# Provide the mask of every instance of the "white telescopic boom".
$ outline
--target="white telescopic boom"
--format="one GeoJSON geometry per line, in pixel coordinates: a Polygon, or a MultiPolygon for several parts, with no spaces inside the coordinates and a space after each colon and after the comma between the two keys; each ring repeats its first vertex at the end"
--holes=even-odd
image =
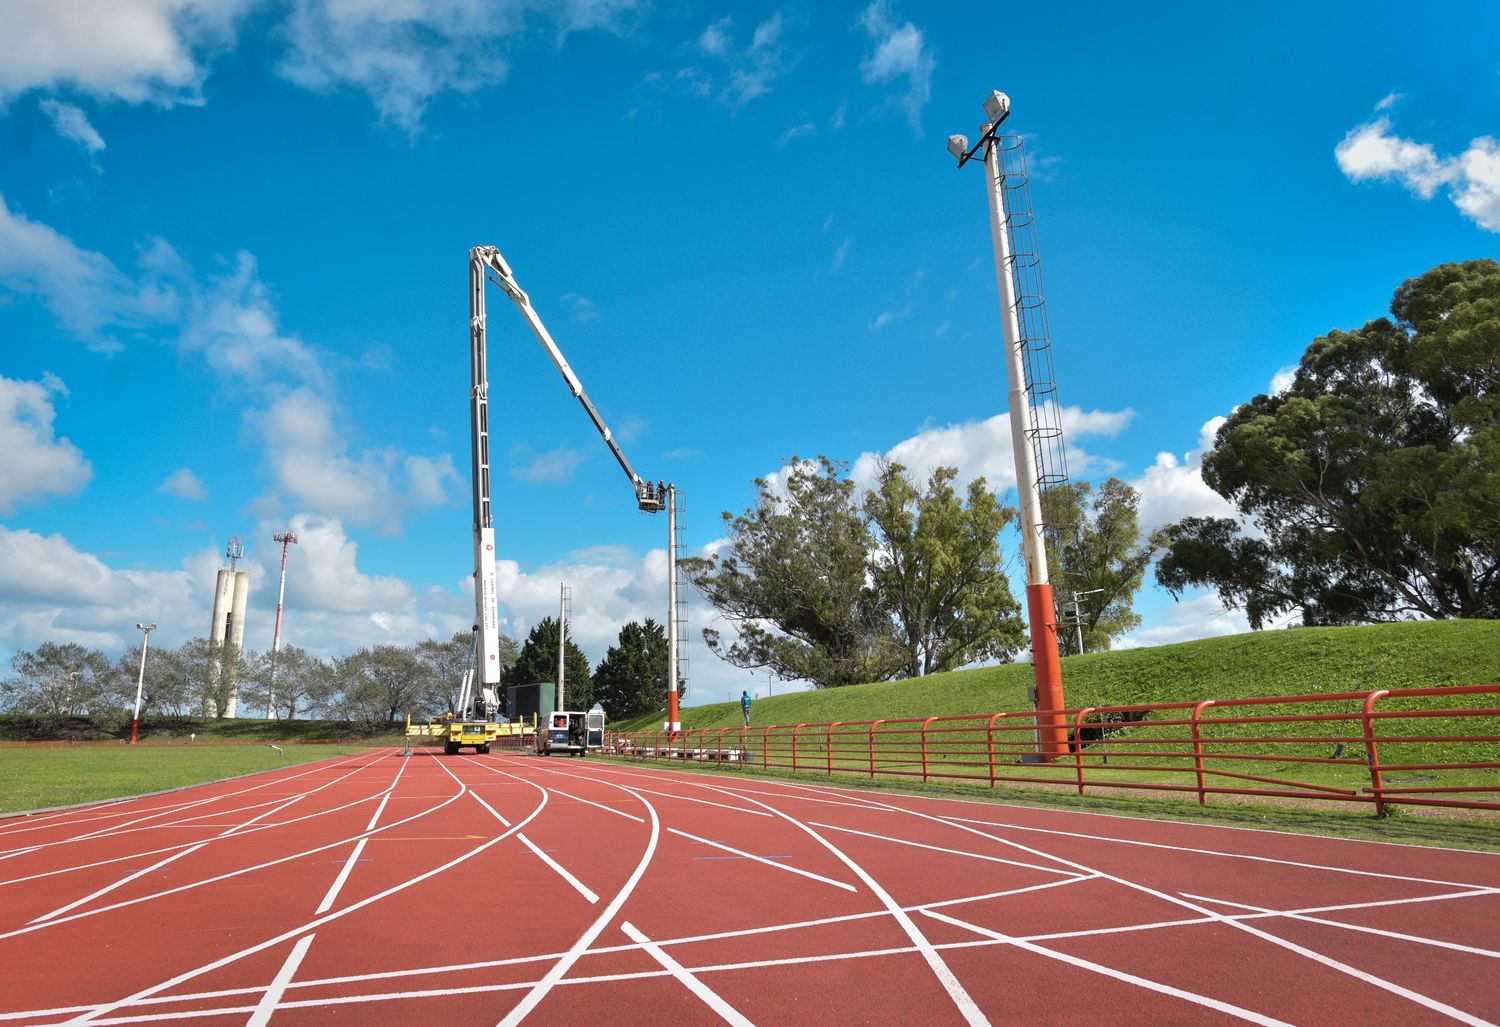
{"type": "MultiPolygon", "coordinates": [[[[473,523],[475,558],[475,620],[477,668],[484,685],[497,686],[500,679],[498,644],[498,616],[493,524],[491,515],[490,466],[488,430],[485,288],[485,277],[479,249],[470,250],[469,272],[471,356],[471,476],[473,492],[473,523]]],[[[460,716],[468,715],[465,711],[454,711],[460,716]]]]}

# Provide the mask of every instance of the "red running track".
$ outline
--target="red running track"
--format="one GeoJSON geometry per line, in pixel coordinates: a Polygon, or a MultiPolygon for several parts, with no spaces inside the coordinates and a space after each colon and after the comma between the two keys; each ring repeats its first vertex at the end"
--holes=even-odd
{"type": "Polygon", "coordinates": [[[0,1024],[429,1022],[443,1024],[586,1023],[955,1023],[1014,1022],[1486,1023],[1500,1018],[1500,856],[887,794],[566,759],[413,755],[383,750],[164,795],[0,822],[0,1024]]]}

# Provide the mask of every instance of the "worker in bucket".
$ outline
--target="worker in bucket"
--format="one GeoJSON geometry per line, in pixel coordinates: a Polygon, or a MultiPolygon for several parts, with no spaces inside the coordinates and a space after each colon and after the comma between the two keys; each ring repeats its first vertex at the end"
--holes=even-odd
{"type": "Polygon", "coordinates": [[[751,706],[752,702],[751,697],[748,691],[742,691],[741,703],[744,726],[746,727],[750,726],[751,706]]]}

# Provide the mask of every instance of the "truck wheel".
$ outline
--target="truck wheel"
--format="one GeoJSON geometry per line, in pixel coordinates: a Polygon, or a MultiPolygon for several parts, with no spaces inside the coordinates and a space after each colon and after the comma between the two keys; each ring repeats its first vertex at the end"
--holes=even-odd
{"type": "Polygon", "coordinates": [[[452,755],[456,752],[456,748],[450,740],[444,742],[444,751],[445,755],[452,755]]]}
{"type": "Polygon", "coordinates": [[[490,745],[487,744],[476,747],[476,752],[482,755],[490,753],[490,745]]]}

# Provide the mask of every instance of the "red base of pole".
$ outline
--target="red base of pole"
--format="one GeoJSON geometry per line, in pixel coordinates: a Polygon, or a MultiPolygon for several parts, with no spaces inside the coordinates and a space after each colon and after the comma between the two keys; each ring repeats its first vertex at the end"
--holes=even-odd
{"type": "Polygon", "coordinates": [[[669,731],[675,732],[679,723],[679,712],[678,693],[675,689],[668,692],[668,710],[667,714],[668,726],[669,731]]]}
{"type": "Polygon", "coordinates": [[[138,719],[133,719],[132,723],[132,727],[130,740],[130,744],[136,744],[137,742],[138,719]]]}
{"type": "Polygon", "coordinates": [[[1064,711],[1065,704],[1058,646],[1056,614],[1051,584],[1038,584],[1027,586],[1027,602],[1036,690],[1037,725],[1041,759],[1048,762],[1068,756],[1068,730],[1064,711]]]}

